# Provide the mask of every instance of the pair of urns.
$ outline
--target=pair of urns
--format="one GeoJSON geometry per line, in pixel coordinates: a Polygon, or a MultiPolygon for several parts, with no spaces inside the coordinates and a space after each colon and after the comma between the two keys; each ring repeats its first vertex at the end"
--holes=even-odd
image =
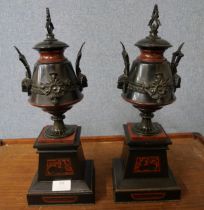
{"type": "MultiPolygon", "coordinates": [[[[63,123],[63,114],[83,98],[82,89],[88,85],[86,76],[81,73],[80,65],[81,53],[84,42],[79,50],[75,66],[76,74],[71,63],[64,57],[63,52],[69,45],[55,39],[53,32],[54,27],[51,21],[49,10],[47,8],[47,18],[46,27],[48,32],[47,37],[44,41],[37,44],[33,48],[39,51],[40,57],[38,61],[35,65],[33,75],[27,62],[24,55],[15,47],[19,54],[19,58],[25,66],[26,70],[26,77],[22,82],[22,91],[27,92],[30,97],[29,102],[34,106],[39,107],[53,115],[54,126],[48,128],[46,133],[52,137],[62,137],[72,133],[73,129],[66,128],[63,123]]],[[[163,55],[164,51],[172,45],[157,35],[160,23],[158,9],[157,5],[155,5],[149,25],[151,30],[149,36],[135,44],[140,48],[141,53],[133,63],[130,70],[129,57],[122,42],[123,51],[122,53],[125,66],[124,73],[118,78],[118,88],[123,89],[123,98],[127,101],[131,103],[144,114],[152,112],[162,107],[171,103],[175,100],[175,94],[176,88],[180,87],[180,78],[177,74],[177,67],[180,60],[183,56],[181,49],[183,45],[182,43],[177,51],[173,53],[172,60],[170,64],[163,55]]],[[[151,128],[144,128],[143,131],[139,127],[140,132],[145,134],[145,129],[151,134],[159,133],[159,129],[151,125],[151,128]]]]}
{"type": "MultiPolygon", "coordinates": [[[[84,87],[87,87],[87,77],[81,73],[80,65],[81,53],[84,42],[79,51],[75,65],[75,73],[71,63],[64,57],[63,52],[68,45],[56,39],[53,33],[54,25],[53,27],[48,7],[47,10],[47,19],[46,26],[48,34],[45,40],[34,46],[34,49],[38,50],[40,54],[40,58],[35,65],[33,75],[24,55],[16,48],[19,54],[19,58],[26,68],[26,76],[22,83],[22,90],[30,96],[29,102],[34,106],[39,107],[51,114],[54,125],[45,127],[35,143],[35,148],[37,148],[40,154],[39,164],[38,179],[33,182],[46,181],[46,175],[43,174],[47,165],[56,164],[52,161],[54,156],[58,162],[67,154],[62,152],[62,148],[70,152],[66,145],[70,140],[71,136],[76,133],[76,126],[63,124],[64,113],[83,98],[82,91],[84,87]],[[59,153],[59,156],[55,155],[59,153]]],[[[164,132],[161,126],[157,123],[152,123],[153,112],[174,101],[176,88],[180,87],[180,78],[177,74],[177,67],[183,55],[181,51],[183,43],[173,55],[171,63],[166,60],[163,55],[164,51],[172,45],[158,36],[158,29],[160,24],[157,4],[155,5],[149,25],[150,27],[150,35],[135,44],[140,48],[141,52],[138,58],[134,61],[130,69],[129,57],[122,42],[123,51],[122,54],[125,66],[124,73],[118,78],[118,88],[123,90],[123,98],[141,111],[142,120],[141,123],[136,123],[126,131],[139,136],[151,136],[158,135],[164,132]]],[[[28,202],[31,204],[43,203],[36,201],[36,190],[34,184],[30,189],[28,196],[28,202]]],[[[166,136],[161,144],[161,148],[157,149],[161,154],[157,155],[165,158],[167,146],[171,143],[166,136]]],[[[53,178],[58,172],[54,171],[62,169],[55,167],[46,172],[48,175],[54,173],[53,178]]],[[[164,165],[164,171],[167,171],[167,159],[164,165]]],[[[47,196],[47,200],[49,205],[49,198],[52,203],[52,197],[47,196]]],[[[160,172],[163,177],[167,172],[160,172]]],[[[62,161],[64,165],[68,161],[62,161]]],[[[156,156],[148,155],[151,158],[156,156]]],[[[40,191],[38,195],[42,196],[40,191]]],[[[49,181],[54,179],[48,178],[49,181]]],[[[176,187],[177,193],[179,191],[176,187]]]]}

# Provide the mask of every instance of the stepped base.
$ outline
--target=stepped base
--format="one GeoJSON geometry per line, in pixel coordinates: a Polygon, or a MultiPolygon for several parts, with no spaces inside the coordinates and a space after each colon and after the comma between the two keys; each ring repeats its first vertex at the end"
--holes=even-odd
{"type": "Polygon", "coordinates": [[[38,180],[37,173],[34,177],[33,181],[29,190],[27,196],[28,205],[46,205],[67,204],[82,204],[95,203],[95,195],[94,197],[95,191],[95,179],[94,181],[95,177],[94,165],[92,160],[86,160],[85,167],[85,173],[84,180],[71,180],[71,190],[69,191],[61,191],[53,192],[52,189],[52,181],[36,181],[38,180]]]}
{"type": "Polygon", "coordinates": [[[167,200],[171,200],[180,199],[181,194],[181,190],[179,186],[177,184],[170,169],[169,170],[169,176],[165,177],[142,178],[133,178],[123,179],[124,169],[123,165],[123,161],[120,159],[113,159],[113,187],[115,202],[121,202],[140,201],[144,201],[167,200]]]}

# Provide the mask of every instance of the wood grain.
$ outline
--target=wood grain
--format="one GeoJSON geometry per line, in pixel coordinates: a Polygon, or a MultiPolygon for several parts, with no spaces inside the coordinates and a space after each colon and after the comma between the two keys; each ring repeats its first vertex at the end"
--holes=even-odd
{"type": "Polygon", "coordinates": [[[173,144],[168,152],[169,163],[179,184],[182,189],[182,198],[180,201],[160,202],[149,202],[125,203],[115,204],[113,200],[112,185],[112,178],[111,174],[112,166],[112,158],[119,157],[121,153],[123,142],[122,143],[123,136],[105,138],[105,137],[98,138],[96,137],[90,138],[86,137],[82,138],[82,143],[85,155],[87,159],[94,159],[96,171],[96,204],[94,205],[57,206],[36,206],[31,208],[27,206],[26,197],[27,190],[31,183],[33,176],[36,171],[38,162],[38,156],[32,147],[33,139],[25,140],[19,139],[10,143],[9,142],[13,140],[4,140],[4,146],[0,147],[0,210],[13,210],[18,209],[22,210],[29,209],[35,210],[36,209],[41,210],[45,209],[50,210],[72,209],[73,210],[103,210],[101,209],[120,210],[125,209],[129,210],[137,209],[142,210],[146,209],[149,210],[192,209],[200,210],[204,208],[204,172],[203,168],[204,164],[204,146],[200,143],[202,142],[195,139],[202,138],[192,133],[187,135],[183,134],[176,135],[172,138],[173,144]]]}
{"type": "MultiPolygon", "coordinates": [[[[82,136],[81,139],[82,142],[109,142],[122,141],[124,140],[124,136],[122,135],[113,135],[111,136],[82,136]]],[[[187,138],[198,139],[202,141],[203,137],[200,133],[168,133],[168,136],[173,139],[178,138],[187,138]]],[[[35,138],[22,138],[18,139],[5,139],[1,141],[2,143],[2,145],[7,144],[22,144],[20,143],[27,144],[33,144],[35,140],[35,138]]]]}

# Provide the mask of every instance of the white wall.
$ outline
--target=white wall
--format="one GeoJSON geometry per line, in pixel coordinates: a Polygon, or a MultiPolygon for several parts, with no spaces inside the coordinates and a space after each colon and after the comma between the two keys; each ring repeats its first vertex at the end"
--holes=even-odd
{"type": "Polygon", "coordinates": [[[174,47],[169,49],[165,55],[170,61],[172,52],[177,49],[178,45],[184,41],[185,45],[183,49],[185,56],[180,63],[178,70],[182,80],[182,87],[176,93],[178,99],[175,103],[156,112],[155,120],[159,121],[168,132],[190,132],[195,131],[203,133],[204,121],[204,93],[204,11],[204,0],[156,0],[152,1],[130,0],[56,0],[0,0],[0,113],[0,138],[36,137],[44,125],[51,123],[50,116],[40,110],[29,105],[27,101],[27,95],[21,92],[21,81],[24,77],[25,70],[18,58],[17,53],[13,50],[13,45],[17,45],[24,54],[32,67],[38,58],[38,53],[32,49],[35,44],[45,38],[45,8],[49,7],[55,28],[54,33],[58,39],[70,45],[65,54],[73,64],[82,41],[86,41],[81,64],[81,68],[88,78],[89,87],[84,90],[84,98],[82,102],[73,107],[73,109],[66,113],[66,123],[76,123],[83,126],[83,135],[106,135],[123,134],[122,124],[128,121],[136,121],[140,120],[138,111],[120,98],[121,91],[116,88],[118,76],[122,73],[124,67],[121,55],[121,46],[119,42],[123,41],[132,61],[140,53],[134,44],[148,34],[149,29],[147,25],[151,15],[154,4],[158,3],[162,25],[159,30],[159,35],[170,42],[174,47]]]}

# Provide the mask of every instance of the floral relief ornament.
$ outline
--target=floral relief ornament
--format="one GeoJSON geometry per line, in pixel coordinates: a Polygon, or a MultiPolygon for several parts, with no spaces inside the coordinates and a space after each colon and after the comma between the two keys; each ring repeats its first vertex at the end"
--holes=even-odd
{"type": "Polygon", "coordinates": [[[41,83],[40,86],[38,86],[32,87],[32,91],[39,94],[48,96],[48,97],[54,105],[56,105],[58,104],[61,97],[65,95],[65,94],[72,86],[71,80],[67,79],[64,81],[60,80],[57,76],[59,74],[55,73],[50,73],[50,79],[48,83],[44,84],[41,83]]]}
{"type": "Polygon", "coordinates": [[[152,82],[149,86],[145,88],[146,92],[154,99],[156,99],[159,104],[161,100],[167,93],[168,93],[169,89],[170,88],[168,83],[169,79],[164,80],[163,75],[162,73],[156,73],[155,76],[154,80],[152,82]]]}

